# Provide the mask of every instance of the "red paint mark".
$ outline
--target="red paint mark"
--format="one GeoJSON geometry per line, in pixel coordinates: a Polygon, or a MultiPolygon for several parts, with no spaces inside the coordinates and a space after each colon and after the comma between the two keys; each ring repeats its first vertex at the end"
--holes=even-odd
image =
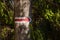
{"type": "Polygon", "coordinates": [[[15,21],[20,21],[18,22],[25,21],[29,22],[30,20],[30,18],[19,18],[15,19],[15,21]]]}

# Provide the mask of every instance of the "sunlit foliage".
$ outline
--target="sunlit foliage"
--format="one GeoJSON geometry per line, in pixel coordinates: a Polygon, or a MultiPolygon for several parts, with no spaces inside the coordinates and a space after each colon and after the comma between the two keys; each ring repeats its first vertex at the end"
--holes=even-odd
{"type": "Polygon", "coordinates": [[[60,0],[32,0],[32,4],[31,2],[32,6],[31,4],[32,8],[32,16],[33,14],[32,19],[32,29],[33,29],[31,34],[34,34],[30,36],[34,36],[31,38],[34,40],[58,40],[60,36],[59,34],[60,32],[59,33],[60,27],[60,0]],[[35,34],[38,33],[37,30],[41,31],[39,33],[39,35],[35,34]],[[40,39],[39,39],[35,36],[37,35],[40,39]],[[41,35],[43,36],[40,36],[41,35]],[[59,35],[59,36],[58,37],[58,35],[59,35]],[[44,39],[41,39],[42,38],[44,39]]]}
{"type": "Polygon", "coordinates": [[[11,37],[13,37],[12,33],[13,34],[13,32],[11,32],[14,27],[14,21],[13,21],[13,17],[15,17],[13,16],[14,13],[13,13],[13,10],[9,6],[13,7],[11,5],[8,6],[9,3],[6,3],[10,1],[6,1],[6,0],[0,0],[0,38],[1,40],[9,40],[10,39],[11,40],[11,37]],[[9,34],[11,37],[9,38],[9,34]],[[12,36],[11,36],[12,35],[12,36]],[[7,38],[8,37],[8,38],[7,38]]]}

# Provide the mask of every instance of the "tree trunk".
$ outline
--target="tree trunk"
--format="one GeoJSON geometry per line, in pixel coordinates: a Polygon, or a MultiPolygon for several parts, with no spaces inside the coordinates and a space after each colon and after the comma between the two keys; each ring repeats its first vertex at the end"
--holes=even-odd
{"type": "MultiPolygon", "coordinates": [[[[29,16],[29,12],[30,4],[30,0],[14,0],[14,11],[15,19],[17,19],[22,18],[20,19],[24,18],[28,18],[29,16]]],[[[15,40],[29,40],[29,34],[28,36],[29,28],[29,21],[27,22],[23,21],[25,22],[21,22],[21,19],[20,22],[16,22],[15,20],[15,40]]]]}

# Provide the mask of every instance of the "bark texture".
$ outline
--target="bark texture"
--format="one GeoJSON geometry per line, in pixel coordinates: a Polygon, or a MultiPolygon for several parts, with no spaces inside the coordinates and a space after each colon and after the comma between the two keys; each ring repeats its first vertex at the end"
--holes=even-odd
{"type": "MultiPolygon", "coordinates": [[[[16,17],[29,17],[29,12],[30,4],[30,0],[14,0],[14,10],[15,14],[14,12],[15,16],[16,17]]],[[[26,34],[26,30],[28,33],[29,29],[29,22],[24,22],[26,23],[15,23],[15,40],[30,40],[29,37],[30,39],[30,34],[29,36],[27,32],[26,34]],[[27,30],[27,28],[28,28],[28,29],[27,30]]]]}
{"type": "Polygon", "coordinates": [[[19,16],[17,17],[24,17],[22,16],[27,17],[29,16],[29,14],[30,2],[29,0],[15,0],[15,8],[14,6],[15,12],[15,17],[19,16]]]}

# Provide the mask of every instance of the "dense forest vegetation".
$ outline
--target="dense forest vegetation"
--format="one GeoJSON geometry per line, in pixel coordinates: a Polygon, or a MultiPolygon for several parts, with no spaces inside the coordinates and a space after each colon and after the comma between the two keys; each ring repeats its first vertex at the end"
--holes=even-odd
{"type": "Polygon", "coordinates": [[[13,40],[14,29],[14,25],[13,16],[14,12],[13,11],[13,6],[11,5],[11,1],[9,0],[0,0],[0,40],[13,40]]]}
{"type": "MultiPolygon", "coordinates": [[[[32,20],[30,24],[30,31],[31,29],[30,34],[32,36],[30,36],[32,40],[60,40],[60,0],[31,0],[31,9],[30,14],[31,12],[30,16],[32,20]]],[[[0,0],[0,40],[14,40],[14,32],[15,34],[14,29],[14,5],[13,0],[0,0]]]]}

